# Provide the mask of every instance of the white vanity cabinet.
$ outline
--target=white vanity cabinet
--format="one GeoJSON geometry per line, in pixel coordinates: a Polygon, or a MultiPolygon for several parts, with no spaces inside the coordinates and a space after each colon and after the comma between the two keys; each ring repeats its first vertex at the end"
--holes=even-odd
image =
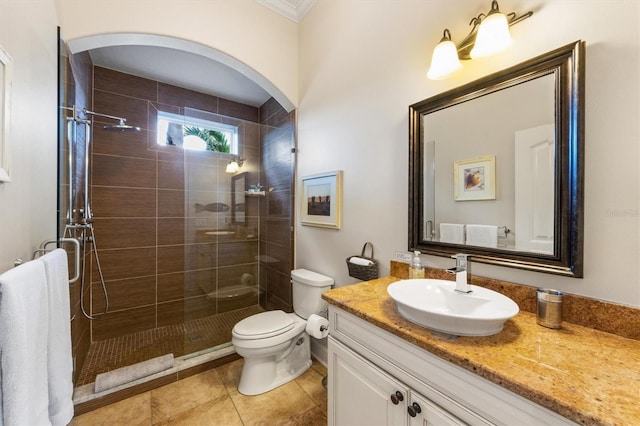
{"type": "Polygon", "coordinates": [[[329,345],[330,363],[330,393],[335,404],[330,404],[329,413],[330,417],[329,424],[354,426],[391,425],[425,426],[430,425],[455,426],[464,424],[429,401],[353,352],[340,343],[332,339],[329,345]]]}
{"type": "Polygon", "coordinates": [[[333,399],[340,402],[333,405],[333,413],[328,424],[343,425],[381,425],[406,424],[406,401],[409,390],[406,386],[389,376],[354,353],[335,341],[329,343],[330,363],[330,388],[333,393],[333,399]]]}
{"type": "Polygon", "coordinates": [[[329,308],[330,330],[328,348],[329,378],[328,423],[335,426],[378,425],[488,425],[493,424],[516,425],[557,425],[576,424],[569,420],[516,394],[446,361],[402,339],[331,304],[329,308]]]}

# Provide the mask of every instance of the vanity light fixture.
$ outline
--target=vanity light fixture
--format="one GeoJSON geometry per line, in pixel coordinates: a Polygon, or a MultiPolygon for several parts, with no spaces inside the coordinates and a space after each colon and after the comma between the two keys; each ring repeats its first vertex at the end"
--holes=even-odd
{"type": "Polygon", "coordinates": [[[509,27],[533,15],[533,10],[517,17],[516,13],[502,14],[499,9],[498,2],[494,0],[491,3],[491,9],[487,14],[481,13],[470,21],[472,29],[462,42],[456,47],[452,41],[450,31],[445,28],[443,37],[433,51],[431,64],[427,76],[431,80],[442,79],[461,68],[460,60],[465,60],[489,56],[506,48],[511,42],[509,27]]]}
{"type": "Polygon", "coordinates": [[[433,51],[431,65],[427,75],[429,79],[436,80],[440,79],[462,68],[462,64],[460,62],[456,45],[452,41],[450,31],[445,28],[443,35],[443,37],[433,51]]]}
{"type": "Polygon", "coordinates": [[[233,174],[237,172],[239,168],[243,166],[244,161],[245,160],[240,157],[236,158],[238,159],[234,159],[230,160],[226,167],[225,172],[231,174],[233,174]]]}
{"type": "Polygon", "coordinates": [[[470,53],[471,58],[486,57],[503,50],[511,44],[511,39],[507,17],[500,12],[497,1],[492,1],[491,9],[486,17],[482,18],[478,30],[474,46],[470,53]]]}

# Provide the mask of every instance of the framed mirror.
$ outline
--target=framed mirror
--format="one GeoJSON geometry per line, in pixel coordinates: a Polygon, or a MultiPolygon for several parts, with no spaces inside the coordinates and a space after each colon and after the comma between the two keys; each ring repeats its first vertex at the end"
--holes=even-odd
{"type": "Polygon", "coordinates": [[[472,261],[582,278],[583,236],[584,129],[584,41],[578,41],[515,66],[409,106],[409,251],[448,257],[456,253],[470,253],[472,261]]]}
{"type": "Polygon", "coordinates": [[[231,177],[231,199],[232,211],[231,213],[232,223],[246,223],[246,205],[245,201],[246,181],[247,172],[242,173],[238,174],[231,177]]]}

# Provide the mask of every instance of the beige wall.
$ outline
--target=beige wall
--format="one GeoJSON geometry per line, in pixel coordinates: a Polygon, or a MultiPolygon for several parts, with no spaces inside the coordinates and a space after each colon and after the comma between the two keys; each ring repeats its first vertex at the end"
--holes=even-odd
{"type": "MultiPolygon", "coordinates": [[[[384,276],[389,273],[389,262],[395,251],[407,251],[408,105],[579,39],[586,40],[585,239],[584,279],[575,279],[479,264],[473,266],[475,274],[531,285],[553,287],[569,292],[640,307],[640,228],[639,77],[639,34],[640,4],[635,0],[608,2],[596,0],[511,1],[500,5],[504,12],[535,10],[534,16],[511,28],[515,43],[509,50],[488,59],[464,63],[464,68],[456,77],[436,82],[425,78],[432,50],[439,40],[445,27],[451,30],[454,41],[459,42],[467,34],[470,17],[487,10],[489,2],[485,0],[453,0],[446,2],[375,0],[320,0],[300,24],[300,100],[298,112],[298,185],[302,176],[338,169],[344,170],[343,229],[335,231],[296,225],[297,266],[312,269],[335,278],[339,286],[358,281],[348,276],[345,257],[359,252],[365,240],[372,241],[384,276]]],[[[451,267],[451,259],[425,256],[426,264],[437,267],[451,267]]]]}
{"type": "MultiPolygon", "coordinates": [[[[639,128],[639,3],[635,0],[621,0],[616,2],[555,0],[542,3],[524,0],[501,6],[507,11],[535,10],[535,16],[511,28],[517,43],[508,51],[484,61],[467,62],[457,77],[435,83],[425,78],[432,49],[447,26],[457,42],[466,34],[469,17],[488,8],[486,0],[454,0],[447,2],[372,0],[320,0],[300,24],[299,49],[295,25],[248,0],[239,2],[169,1],[111,2],[108,7],[96,1],[64,0],[59,2],[67,37],[80,37],[105,31],[130,31],[174,35],[208,44],[252,66],[299,103],[298,120],[299,144],[298,177],[323,171],[344,169],[343,230],[337,231],[297,226],[297,264],[334,277],[340,286],[357,281],[348,277],[344,258],[359,251],[365,240],[372,240],[385,275],[394,252],[407,249],[407,105],[581,38],[587,41],[586,170],[585,218],[585,279],[574,279],[476,264],[474,273],[527,284],[554,287],[573,293],[640,306],[639,128]],[[241,12],[249,13],[257,24],[242,28],[247,36],[238,36],[238,26],[230,27],[241,12]],[[210,31],[216,10],[225,12],[219,31],[210,31]],[[164,16],[179,16],[188,9],[188,18],[169,22],[164,16]],[[274,23],[267,32],[263,25],[274,23]]],[[[53,0],[0,1],[0,42],[14,58],[13,119],[11,135],[13,182],[0,185],[0,270],[7,270],[15,257],[28,257],[41,240],[54,237],[55,227],[56,142],[56,14],[53,0]]],[[[426,263],[440,267],[450,266],[449,259],[429,257],[426,263]]]]}
{"type": "Polygon", "coordinates": [[[0,44],[13,58],[13,81],[10,134],[11,154],[11,183],[0,183],[0,273],[11,268],[15,258],[30,259],[34,250],[43,240],[56,238],[56,207],[57,179],[56,175],[57,133],[57,23],[53,0],[0,0],[0,44]]]}
{"type": "Polygon", "coordinates": [[[72,53],[92,47],[112,44],[111,40],[86,39],[96,36],[112,35],[120,33],[128,34],[123,40],[136,44],[152,44],[182,49],[214,58],[244,73],[258,83],[289,110],[298,103],[298,78],[297,69],[298,59],[297,26],[294,22],[251,0],[216,1],[206,0],[109,0],[58,0],[60,6],[63,37],[71,46],[72,53]],[[148,39],[144,35],[155,35],[165,39],[161,40],[157,38],[148,39]],[[216,51],[224,54],[216,56],[216,51]]]}

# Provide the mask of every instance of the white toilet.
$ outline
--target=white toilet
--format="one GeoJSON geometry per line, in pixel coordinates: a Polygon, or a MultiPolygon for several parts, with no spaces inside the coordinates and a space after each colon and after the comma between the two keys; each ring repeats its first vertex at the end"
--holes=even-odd
{"type": "Polygon", "coordinates": [[[327,304],[321,297],[322,292],[331,288],[334,282],[332,278],[304,269],[291,270],[294,313],[286,313],[281,310],[269,311],[253,315],[238,322],[232,330],[232,342],[237,353],[245,359],[238,388],[239,392],[245,395],[257,395],[273,389],[292,380],[302,374],[311,366],[310,337],[305,330],[308,318],[313,314],[319,314],[327,309],[327,304]]]}

